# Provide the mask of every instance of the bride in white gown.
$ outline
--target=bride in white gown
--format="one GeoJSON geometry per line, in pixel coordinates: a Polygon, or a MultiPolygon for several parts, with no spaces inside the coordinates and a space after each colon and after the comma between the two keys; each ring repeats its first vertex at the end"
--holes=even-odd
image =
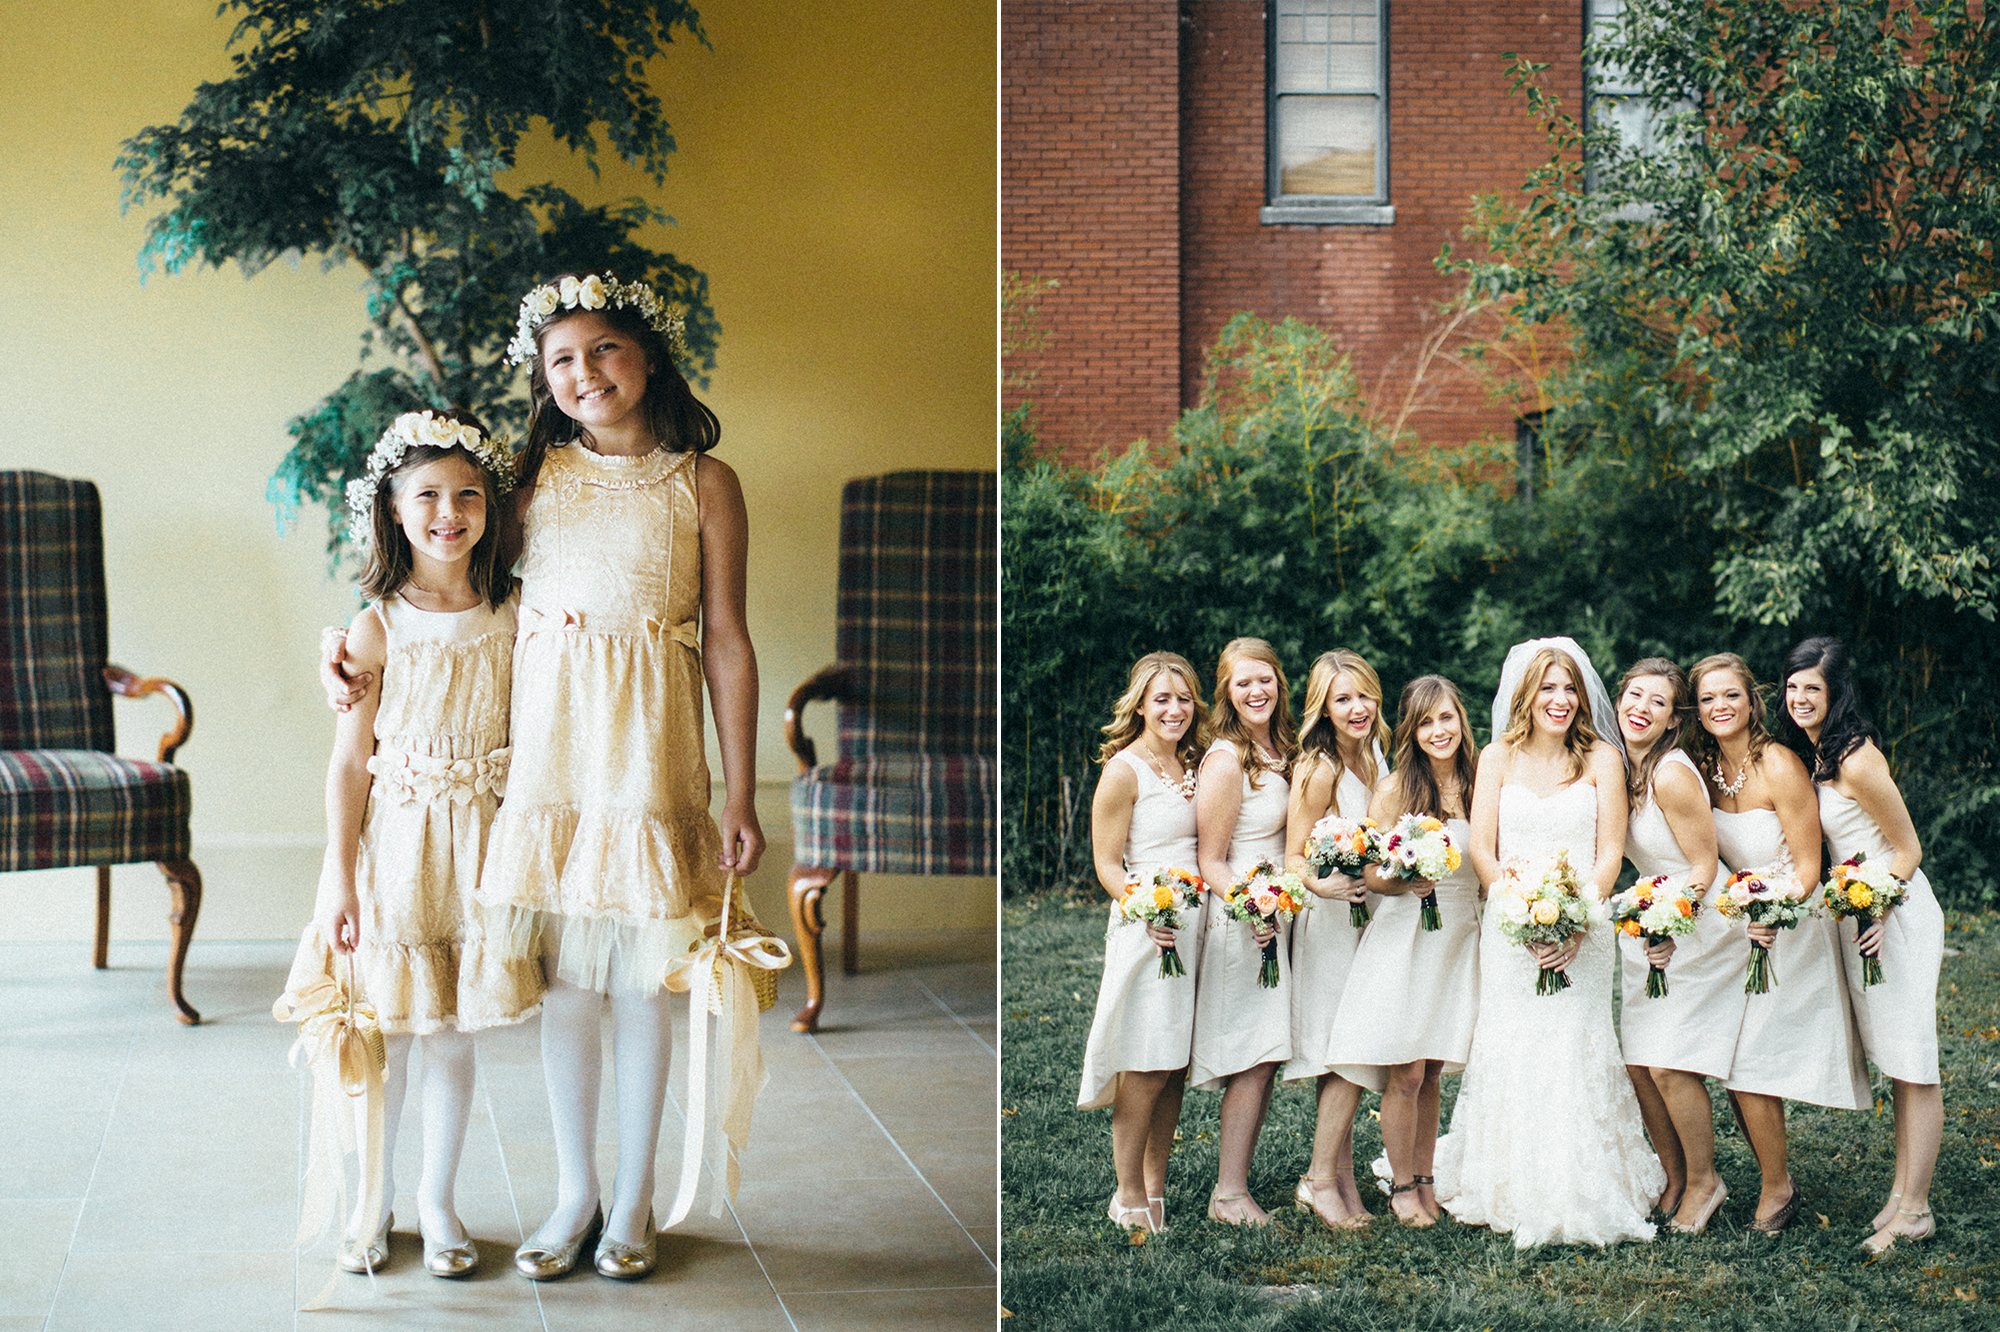
{"type": "MultiPolygon", "coordinates": [[[[1652,1237],[1651,1209],[1666,1180],[1649,1144],[1612,1024],[1611,1002],[1617,956],[1613,929],[1601,921],[1563,946],[1535,951],[1506,941],[1489,910],[1480,930],[1478,1021],[1449,1133],[1437,1142],[1437,1198],[1458,1221],[1512,1232],[1518,1248],[1544,1243],[1605,1244],[1652,1237]],[[1536,973],[1541,965],[1566,969],[1571,985],[1553,996],[1536,994],[1536,973]]],[[[1619,873],[1627,816],[1624,770],[1608,696],[1587,657],[1572,640],[1557,637],[1516,645],[1509,653],[1494,706],[1494,736],[1479,760],[1472,813],[1472,859],[1482,884],[1492,886],[1510,857],[1538,858],[1566,849],[1587,890],[1607,897],[1619,873]]]]}

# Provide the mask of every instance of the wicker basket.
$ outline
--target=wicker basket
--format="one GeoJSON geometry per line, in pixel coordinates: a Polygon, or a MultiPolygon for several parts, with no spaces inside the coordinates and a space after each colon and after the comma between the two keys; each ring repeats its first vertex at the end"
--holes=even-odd
{"type": "MultiPolygon", "coordinates": [[[[748,969],[759,1013],[770,1011],[777,1004],[777,971],[760,967],[752,967],[748,969]]],[[[709,994],[708,1011],[720,1016],[725,968],[730,965],[726,955],[718,949],[709,994]]],[[[732,922],[731,909],[740,888],[740,880],[732,873],[726,881],[722,918],[717,938],[725,943],[729,940],[732,922]]]]}

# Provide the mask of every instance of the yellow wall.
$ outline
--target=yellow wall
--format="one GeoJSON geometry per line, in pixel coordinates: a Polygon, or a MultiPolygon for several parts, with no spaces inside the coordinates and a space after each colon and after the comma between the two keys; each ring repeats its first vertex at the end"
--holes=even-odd
{"type": "MultiPolygon", "coordinates": [[[[32,467],[96,480],[104,496],[113,660],[182,681],[195,696],[199,724],[181,759],[194,778],[196,855],[209,883],[198,939],[279,937],[305,922],[322,835],[321,782],[332,728],[312,672],[318,629],[351,613],[352,592],[326,575],[317,513],[280,540],[264,484],[289,442],[283,427],[353,370],[364,323],[356,269],[275,266],[247,282],[236,269],[137,278],[144,217],[119,215],[118,144],[142,127],[175,119],[200,80],[226,76],[229,19],[203,4],[81,1],[12,9],[0,66],[0,367],[13,409],[0,415],[0,468],[32,467]]],[[[599,182],[549,149],[523,155],[524,176],[556,179],[586,199],[652,195],[679,223],[645,239],[706,270],[723,332],[719,367],[705,396],[725,425],[721,453],[742,475],[751,516],[750,617],[763,675],[759,807],[774,848],[752,886],[760,914],[777,923],[790,847],[784,790],[794,767],[777,725],[785,694],[832,655],[838,488],[846,478],[908,466],[991,467],[994,459],[995,21],[990,5],[872,0],[832,7],[803,0],[708,0],[700,6],[713,50],[681,45],[654,72],[680,147],[663,191],[613,163],[599,182]]],[[[88,871],[0,876],[0,938],[84,938],[89,926],[88,871]]],[[[114,925],[119,938],[163,938],[165,892],[150,866],[119,870],[114,925]]],[[[991,885],[960,880],[921,913],[939,925],[983,928],[995,920],[991,885]]],[[[166,708],[120,702],[121,751],[149,756],[166,708]]],[[[916,916],[911,883],[872,889],[864,923],[916,916]]],[[[820,704],[808,725],[830,736],[832,711],[820,704]]]]}

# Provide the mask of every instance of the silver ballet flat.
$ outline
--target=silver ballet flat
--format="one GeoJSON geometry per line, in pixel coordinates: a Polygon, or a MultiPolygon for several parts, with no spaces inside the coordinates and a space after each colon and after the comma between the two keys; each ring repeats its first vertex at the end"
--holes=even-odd
{"type": "Polygon", "coordinates": [[[463,1278],[477,1269],[480,1259],[475,1242],[469,1238],[461,1243],[446,1245],[435,1245],[427,1234],[424,1239],[424,1267],[433,1276],[449,1279],[463,1278]]]}
{"type": "Polygon", "coordinates": [[[393,1213],[384,1216],[381,1226],[376,1235],[365,1241],[359,1240],[344,1241],[336,1257],[336,1263],[344,1271],[361,1274],[380,1271],[385,1266],[388,1250],[388,1238],[393,1221],[393,1213]]]}
{"type": "Polygon", "coordinates": [[[552,1249],[526,1243],[516,1251],[515,1265],[522,1274],[531,1280],[542,1281],[557,1279],[570,1273],[575,1267],[581,1252],[602,1231],[603,1213],[600,1206],[584,1231],[552,1249]]]}
{"type": "Polygon", "coordinates": [[[620,1280],[633,1280],[643,1277],[655,1269],[657,1258],[657,1235],[654,1216],[650,1211],[645,1227],[646,1239],[642,1245],[633,1246],[606,1239],[601,1241],[596,1249],[595,1266],[599,1274],[608,1278],[620,1280]]]}

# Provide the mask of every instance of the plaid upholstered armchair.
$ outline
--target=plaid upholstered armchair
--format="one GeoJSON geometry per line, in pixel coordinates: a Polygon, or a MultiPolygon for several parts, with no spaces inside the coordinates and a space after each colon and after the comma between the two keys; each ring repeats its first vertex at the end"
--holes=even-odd
{"type": "Polygon", "coordinates": [[[800,685],[786,705],[785,735],[801,766],[790,795],[796,854],[790,878],[791,908],[809,999],[792,1023],[796,1031],[815,1031],[825,996],[819,938],[824,929],[822,897],[836,873],[844,879],[843,965],[850,975],[857,969],[859,872],[917,875],[990,875],[996,872],[995,739],[997,720],[997,486],[991,472],[909,471],[851,481],[843,488],[838,589],[837,661],[800,685]],[[801,721],[807,702],[821,697],[838,701],[837,755],[822,765],[801,721]]]}
{"type": "Polygon", "coordinates": [[[111,865],[157,861],[172,889],[169,995],[184,1023],[200,1021],[182,993],[182,974],[201,900],[201,874],[189,859],[191,790],[187,773],[170,762],[192,727],[192,707],[183,689],[169,681],[143,678],[108,662],[108,634],[100,501],[95,484],[26,471],[0,472],[0,871],[97,866],[96,968],[107,966],[111,865]],[[134,697],[163,693],[176,708],[177,725],[162,738],[157,762],[121,758],[114,753],[112,694],[134,697]]]}

